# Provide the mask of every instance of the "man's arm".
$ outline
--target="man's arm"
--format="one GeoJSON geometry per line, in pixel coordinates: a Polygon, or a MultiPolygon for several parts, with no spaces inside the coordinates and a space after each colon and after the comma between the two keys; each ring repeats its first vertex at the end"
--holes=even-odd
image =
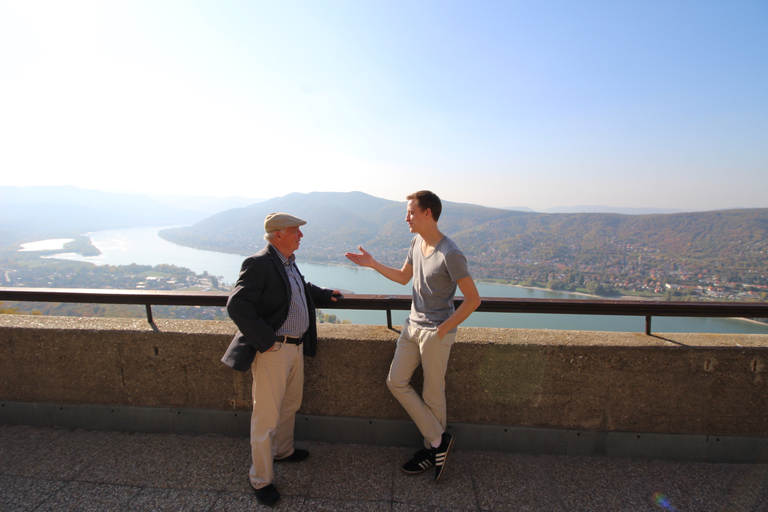
{"type": "Polygon", "coordinates": [[[402,285],[406,285],[411,279],[413,275],[413,266],[406,262],[400,270],[395,268],[386,266],[375,260],[371,254],[365,251],[362,247],[357,247],[362,254],[348,253],[345,255],[349,260],[361,266],[372,268],[385,277],[393,281],[402,285]]]}
{"type": "Polygon", "coordinates": [[[314,301],[331,299],[330,300],[336,302],[337,298],[344,297],[340,290],[336,289],[332,289],[320,287],[315,285],[310,282],[305,282],[314,301]]]}
{"type": "Polygon", "coordinates": [[[465,321],[477,308],[481,302],[477,288],[471,276],[467,276],[457,281],[457,284],[464,298],[462,303],[447,320],[437,327],[437,332],[440,338],[465,321]]]}

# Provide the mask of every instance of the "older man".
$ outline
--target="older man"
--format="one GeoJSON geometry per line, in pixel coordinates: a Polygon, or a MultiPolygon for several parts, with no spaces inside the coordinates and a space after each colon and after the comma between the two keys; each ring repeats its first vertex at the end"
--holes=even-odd
{"type": "Polygon", "coordinates": [[[252,465],[249,472],[249,479],[258,500],[265,505],[273,506],[280,498],[280,493],[273,484],[273,461],[299,462],[309,457],[308,451],[294,448],[294,431],[295,415],[302,402],[304,371],[303,355],[314,356],[317,348],[317,336],[314,301],[332,299],[340,295],[340,291],[318,287],[306,282],[296,266],[294,253],[299,247],[303,234],[299,228],[307,222],[286,213],[274,213],[267,216],[264,223],[266,247],[243,261],[238,280],[228,300],[227,309],[230,317],[239,329],[222,359],[225,364],[238,371],[253,370],[253,410],[251,424],[252,465]]]}

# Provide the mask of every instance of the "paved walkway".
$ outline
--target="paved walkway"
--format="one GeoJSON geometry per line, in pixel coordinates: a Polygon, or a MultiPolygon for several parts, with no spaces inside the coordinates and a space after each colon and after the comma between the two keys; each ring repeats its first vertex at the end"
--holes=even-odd
{"type": "MultiPolygon", "coordinates": [[[[401,472],[400,466],[411,454],[411,449],[324,443],[297,443],[311,452],[310,459],[301,463],[276,465],[276,484],[284,496],[275,510],[413,511],[450,510],[516,511],[738,511],[749,512],[768,511],[768,465],[690,463],[585,457],[544,456],[462,451],[460,438],[441,484],[434,484],[432,471],[412,477],[401,472]]],[[[33,511],[235,511],[265,510],[251,493],[246,478],[249,462],[248,439],[203,435],[137,434],[0,425],[0,512],[33,511]]]]}

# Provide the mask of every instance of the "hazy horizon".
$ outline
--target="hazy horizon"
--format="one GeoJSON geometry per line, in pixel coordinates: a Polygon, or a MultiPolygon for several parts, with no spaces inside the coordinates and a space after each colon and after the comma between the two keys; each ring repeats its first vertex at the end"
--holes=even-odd
{"type": "MultiPolygon", "coordinates": [[[[137,192],[113,190],[101,190],[78,187],[73,188],[79,193],[77,197],[71,198],[67,204],[78,204],[78,200],[83,199],[79,194],[83,192],[101,194],[118,194],[122,196],[134,196],[156,201],[167,206],[189,210],[206,211],[210,213],[217,213],[224,210],[242,207],[284,197],[286,195],[263,198],[250,198],[242,195],[218,196],[202,194],[189,195],[171,194],[160,194],[153,192],[137,192]],[[190,203],[189,200],[197,200],[199,203],[190,203]]],[[[748,207],[704,209],[663,208],[659,207],[627,207],[612,205],[559,205],[540,210],[533,209],[527,206],[512,206],[498,207],[474,203],[462,203],[483,207],[534,213],[618,213],[627,215],[687,213],[736,209],[748,209],[748,207]]],[[[51,197],[55,198],[57,193],[69,191],[73,186],[34,186],[0,185],[0,191],[6,191],[15,187],[21,190],[45,189],[54,193],[51,197]]],[[[41,202],[48,194],[36,196],[35,202],[41,202]]],[[[347,193],[360,191],[322,191],[329,193],[347,193]]],[[[388,199],[405,203],[405,197],[398,199],[388,199]]],[[[387,199],[380,196],[363,192],[368,195],[382,199],[387,199]]],[[[313,194],[321,191],[310,191],[299,194],[313,194]]],[[[12,201],[10,197],[0,197],[1,200],[12,201]]],[[[18,197],[12,200],[18,201],[18,197]]]]}

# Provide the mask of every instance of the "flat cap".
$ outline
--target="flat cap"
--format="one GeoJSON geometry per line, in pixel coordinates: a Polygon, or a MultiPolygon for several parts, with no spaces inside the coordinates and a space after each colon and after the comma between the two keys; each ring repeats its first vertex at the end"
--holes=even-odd
{"type": "Polygon", "coordinates": [[[286,213],[279,212],[277,213],[272,213],[266,216],[264,223],[264,228],[266,233],[270,233],[292,227],[301,226],[306,224],[306,221],[286,213]]]}

